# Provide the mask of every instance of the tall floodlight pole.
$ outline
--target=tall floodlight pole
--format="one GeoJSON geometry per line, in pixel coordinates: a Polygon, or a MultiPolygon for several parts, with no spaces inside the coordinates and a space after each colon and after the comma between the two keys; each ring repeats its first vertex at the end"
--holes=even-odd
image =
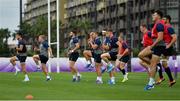
{"type": "Polygon", "coordinates": [[[19,21],[20,26],[20,30],[21,30],[22,20],[22,0],[19,0],[19,5],[20,9],[19,7],[20,13],[19,11],[20,17],[20,23],[19,21]]]}
{"type": "MultiPolygon", "coordinates": [[[[51,22],[50,19],[51,21],[50,16],[50,0],[47,0],[48,4],[48,43],[50,48],[51,46],[51,22]]],[[[48,66],[48,71],[51,72],[51,67],[50,60],[48,66]]]]}
{"type": "Polygon", "coordinates": [[[59,0],[56,0],[56,5],[57,9],[56,7],[57,19],[57,24],[56,22],[57,26],[57,73],[61,72],[60,71],[58,59],[59,59],[59,47],[60,49],[59,40],[59,0]]]}

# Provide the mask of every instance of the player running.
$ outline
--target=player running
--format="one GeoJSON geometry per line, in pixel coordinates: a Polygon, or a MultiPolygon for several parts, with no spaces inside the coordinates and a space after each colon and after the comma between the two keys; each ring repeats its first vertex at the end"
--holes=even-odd
{"type": "Polygon", "coordinates": [[[98,84],[102,84],[103,83],[102,79],[101,66],[102,66],[101,61],[101,55],[103,51],[102,48],[102,43],[100,37],[99,37],[97,32],[93,32],[92,37],[93,39],[94,40],[89,43],[91,46],[93,50],[93,56],[95,63],[96,70],[97,76],[96,84],[97,83],[98,84]]]}
{"type": "Polygon", "coordinates": [[[118,59],[116,67],[117,65],[118,67],[121,71],[123,75],[124,78],[123,78],[122,82],[126,82],[128,79],[128,73],[126,73],[125,68],[125,67],[129,60],[129,51],[127,43],[124,41],[122,34],[120,34],[118,38],[119,42],[118,43],[119,47],[119,51],[117,56],[118,56],[117,60],[118,59]]]}
{"type": "MultiPolygon", "coordinates": [[[[171,25],[170,23],[171,21],[171,17],[169,15],[165,15],[167,16],[164,16],[163,20],[165,21],[165,30],[163,38],[166,45],[165,50],[163,53],[163,55],[162,64],[164,68],[167,75],[168,75],[169,81],[169,87],[173,86],[176,82],[173,78],[173,76],[172,76],[170,68],[168,66],[168,60],[170,55],[171,57],[174,53],[175,52],[174,47],[175,43],[177,39],[177,35],[175,34],[174,30],[171,25]]],[[[160,77],[160,78],[156,83],[156,84],[160,84],[164,79],[160,77]]]]}
{"type": "Polygon", "coordinates": [[[16,48],[15,48],[17,52],[17,55],[11,58],[10,61],[15,69],[16,69],[16,71],[15,75],[21,70],[19,69],[18,68],[16,64],[16,61],[20,61],[21,67],[23,72],[25,76],[24,80],[22,81],[26,82],[30,81],[30,80],[27,73],[25,63],[27,56],[27,52],[26,54],[27,51],[25,42],[22,37],[22,34],[21,33],[17,33],[16,36],[17,41],[18,39],[18,44],[16,48]]]}
{"type": "Polygon", "coordinates": [[[81,76],[81,75],[78,71],[78,70],[75,66],[75,62],[76,62],[79,56],[79,52],[78,51],[80,47],[79,38],[75,35],[77,35],[77,33],[75,30],[71,32],[70,31],[69,35],[71,38],[69,44],[69,50],[68,48],[69,52],[68,51],[69,59],[69,63],[71,71],[73,75],[73,79],[72,82],[77,82],[75,81],[80,82],[81,76]]]}
{"type": "Polygon", "coordinates": [[[39,55],[35,55],[33,56],[33,60],[34,60],[38,68],[39,66],[40,68],[40,64],[41,63],[42,70],[46,76],[46,81],[52,80],[51,79],[51,78],[48,73],[47,69],[46,64],[49,59],[49,57],[53,57],[51,48],[50,48],[46,39],[46,36],[45,35],[41,35],[38,37],[38,42],[39,40],[40,44],[39,48],[35,47],[34,50],[34,51],[38,51],[41,53],[39,55]],[[39,60],[40,62],[39,64],[39,60]]]}
{"type": "Polygon", "coordinates": [[[146,25],[144,24],[143,23],[140,27],[140,30],[143,34],[143,39],[141,43],[143,44],[143,49],[138,55],[139,59],[140,57],[140,62],[139,63],[145,68],[149,75],[149,70],[150,60],[152,56],[152,52],[148,46],[151,46],[153,43],[152,37],[152,33],[148,30],[146,25]]]}
{"type": "Polygon", "coordinates": [[[94,33],[95,32],[91,32],[89,35],[88,43],[89,47],[89,49],[88,50],[84,50],[83,54],[87,62],[86,68],[90,70],[94,67],[93,62],[92,64],[92,59],[91,59],[93,56],[93,52],[94,54],[92,46],[93,45],[89,44],[93,42],[93,38],[92,37],[94,33]]]}
{"type": "Polygon", "coordinates": [[[152,29],[152,33],[153,43],[150,47],[149,45],[148,48],[152,49],[153,53],[152,52],[152,57],[150,63],[150,69],[149,73],[150,71],[149,81],[147,85],[145,86],[144,90],[149,90],[153,88],[154,88],[155,78],[156,71],[156,67],[160,60],[160,57],[163,51],[165,51],[165,47],[164,49],[165,44],[163,40],[164,30],[164,22],[162,20],[163,13],[161,11],[157,10],[153,13],[152,17],[153,19],[153,20],[155,23],[152,29]]]}
{"type": "Polygon", "coordinates": [[[109,37],[110,38],[109,42],[110,40],[109,44],[101,46],[104,47],[102,48],[109,51],[110,52],[103,53],[101,56],[101,57],[105,62],[106,64],[107,62],[107,72],[108,72],[110,76],[110,80],[107,82],[110,84],[115,84],[114,70],[114,66],[111,62],[111,61],[115,62],[117,58],[118,50],[118,38],[114,36],[113,35],[112,31],[110,30],[109,29],[106,33],[106,37],[109,37]]]}

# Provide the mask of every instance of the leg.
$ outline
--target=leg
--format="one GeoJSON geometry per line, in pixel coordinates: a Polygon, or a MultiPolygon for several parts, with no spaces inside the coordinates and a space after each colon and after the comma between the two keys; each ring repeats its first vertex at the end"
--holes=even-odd
{"type": "Polygon", "coordinates": [[[114,67],[113,64],[108,60],[112,58],[111,57],[110,53],[105,53],[101,55],[101,57],[107,64],[107,71],[108,73],[112,71],[114,67]]]}
{"type": "Polygon", "coordinates": [[[37,70],[40,70],[40,59],[39,55],[35,55],[34,54],[33,59],[35,62],[37,66],[37,70]]]}
{"type": "Polygon", "coordinates": [[[147,57],[152,54],[152,52],[148,47],[144,49],[138,54],[138,56],[140,59],[148,64],[150,64],[150,58],[147,57]]]}
{"type": "Polygon", "coordinates": [[[167,64],[168,57],[165,57],[165,59],[163,59],[162,64],[163,68],[164,66],[165,71],[168,76],[170,83],[169,85],[170,87],[173,86],[176,82],[173,77],[171,73],[171,71],[169,67],[168,66],[168,62],[167,64]]]}
{"type": "MultiPolygon", "coordinates": [[[[108,83],[111,84],[115,84],[115,68],[113,68],[112,71],[109,72],[110,79],[108,83]]],[[[114,65],[115,63],[115,61],[111,61],[113,62],[114,65]]]]}
{"type": "Polygon", "coordinates": [[[25,76],[24,82],[26,82],[30,81],[28,76],[28,72],[27,74],[25,63],[21,63],[21,67],[23,72],[25,76]]]}
{"type": "Polygon", "coordinates": [[[95,65],[96,69],[97,77],[96,83],[98,84],[102,84],[103,83],[102,80],[101,65],[101,63],[97,63],[96,61],[95,65]]]}
{"type": "Polygon", "coordinates": [[[21,71],[20,70],[16,65],[17,57],[15,56],[10,59],[10,63],[12,64],[15,69],[15,75],[19,74],[17,73],[21,71]]]}
{"type": "Polygon", "coordinates": [[[120,62],[120,66],[119,67],[124,77],[125,78],[121,81],[124,82],[128,80],[127,74],[128,76],[128,73],[126,73],[125,68],[126,63],[125,63],[121,61],[120,62]]]}
{"type": "Polygon", "coordinates": [[[85,50],[83,53],[84,56],[87,61],[91,61],[89,62],[92,63],[91,56],[92,58],[92,52],[89,50],[85,50]]]}
{"type": "Polygon", "coordinates": [[[148,77],[150,75],[149,68],[150,67],[149,64],[148,64],[145,62],[141,60],[139,62],[146,70],[148,74],[148,77]]]}

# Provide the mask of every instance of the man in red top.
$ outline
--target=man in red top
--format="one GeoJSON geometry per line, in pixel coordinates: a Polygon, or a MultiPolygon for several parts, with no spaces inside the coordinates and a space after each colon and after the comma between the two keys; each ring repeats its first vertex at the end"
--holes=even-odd
{"type": "MultiPolygon", "coordinates": [[[[173,55],[175,51],[174,50],[174,45],[177,39],[177,35],[175,34],[174,30],[170,24],[171,18],[169,15],[165,15],[163,19],[165,23],[165,30],[164,34],[163,39],[166,45],[165,52],[164,50],[163,55],[162,64],[165,70],[165,71],[169,78],[170,83],[169,84],[170,87],[174,85],[176,82],[173,78],[171,72],[170,68],[168,66],[168,62],[167,62],[169,58],[169,56],[172,56],[173,55]]],[[[161,77],[157,83],[158,84],[160,84],[162,80],[161,81],[161,77]]]]}
{"type": "MultiPolygon", "coordinates": [[[[150,46],[153,44],[152,33],[148,30],[146,25],[144,24],[143,23],[140,27],[140,31],[143,33],[143,37],[142,42],[144,48],[138,55],[138,56],[141,60],[140,59],[140,64],[147,70],[148,74],[148,76],[149,74],[150,76],[149,71],[150,60],[152,56],[152,51],[147,47],[150,46]]],[[[157,67],[159,67],[159,74],[162,79],[163,82],[162,67],[160,62],[159,64],[158,62],[157,67]]]]}
{"type": "Polygon", "coordinates": [[[164,21],[161,20],[163,15],[163,13],[161,11],[157,10],[153,13],[152,17],[155,24],[154,25],[152,29],[152,32],[153,44],[150,46],[147,47],[151,49],[153,53],[152,52],[152,57],[150,62],[151,62],[149,67],[150,69],[150,75],[148,84],[145,86],[144,90],[149,90],[153,88],[154,88],[155,81],[154,78],[155,80],[156,68],[157,64],[159,63],[161,54],[165,51],[165,44],[163,40],[164,30],[164,21]]]}
{"type": "Polygon", "coordinates": [[[152,52],[148,46],[151,46],[153,43],[152,37],[152,33],[149,31],[148,30],[145,24],[143,24],[140,26],[140,30],[143,34],[143,38],[141,43],[142,43],[144,48],[143,49],[138,55],[138,56],[140,59],[140,63],[147,71],[149,75],[149,69],[148,69],[150,62],[150,60],[152,56],[152,52]]]}
{"type": "Polygon", "coordinates": [[[128,73],[126,73],[125,68],[125,66],[129,60],[129,51],[127,43],[124,41],[122,34],[120,34],[118,38],[118,44],[119,48],[118,49],[118,53],[117,57],[118,61],[116,61],[116,65],[121,71],[124,77],[125,78],[121,81],[124,82],[128,80],[128,79],[127,75],[128,77],[128,73]]]}

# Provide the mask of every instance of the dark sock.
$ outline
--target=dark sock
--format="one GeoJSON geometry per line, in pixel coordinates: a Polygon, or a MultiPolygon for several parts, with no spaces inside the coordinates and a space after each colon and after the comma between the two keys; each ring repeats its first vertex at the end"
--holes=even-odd
{"type": "Polygon", "coordinates": [[[163,78],[162,69],[161,63],[158,63],[157,66],[159,67],[158,74],[159,72],[159,77],[162,78],[163,78]]]}
{"type": "Polygon", "coordinates": [[[165,72],[166,72],[168,76],[170,81],[173,81],[174,80],[172,76],[171,71],[169,67],[167,67],[166,69],[165,67],[165,72]]]}
{"type": "Polygon", "coordinates": [[[126,75],[125,69],[120,69],[123,75],[126,75]]]}

